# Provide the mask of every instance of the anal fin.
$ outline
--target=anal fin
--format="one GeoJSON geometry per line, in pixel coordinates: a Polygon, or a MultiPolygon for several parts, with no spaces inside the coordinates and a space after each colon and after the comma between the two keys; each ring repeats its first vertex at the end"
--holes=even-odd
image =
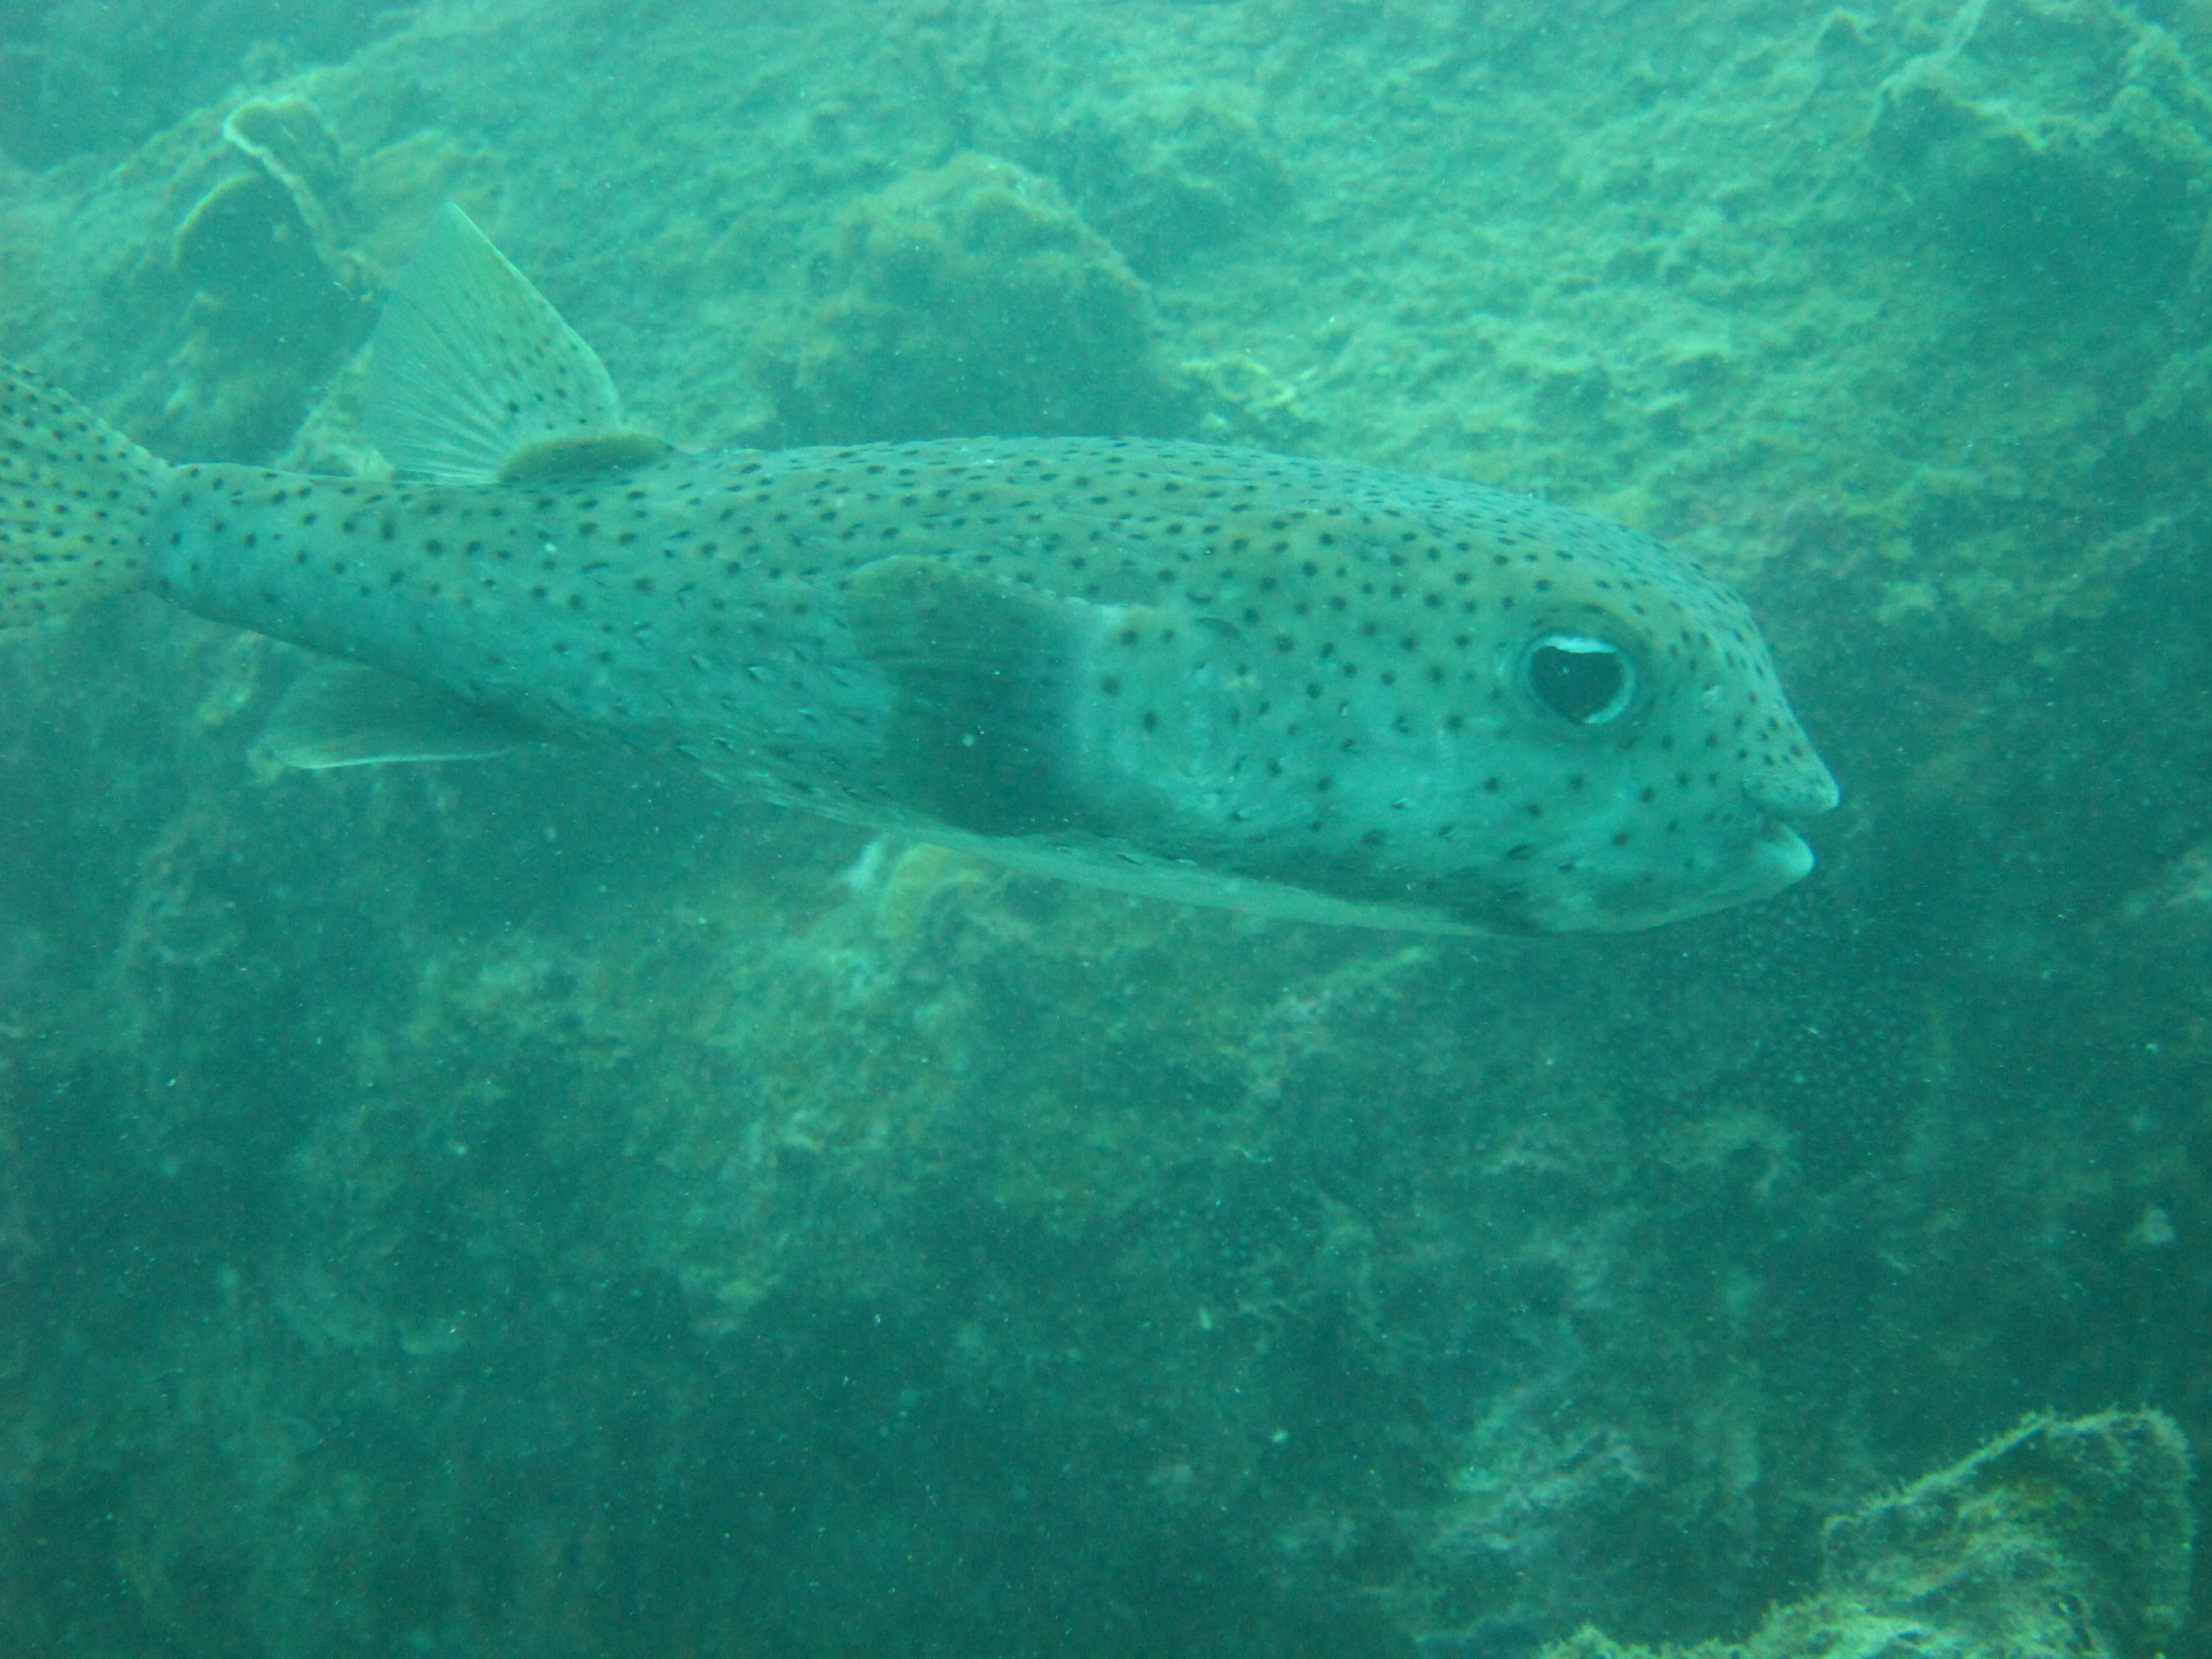
{"type": "Polygon", "coordinates": [[[361,764],[488,757],[544,741],[542,734],[513,718],[416,683],[349,663],[327,662],[311,667],[281,697],[263,735],[263,746],[283,765],[300,769],[323,769],[361,764]]]}

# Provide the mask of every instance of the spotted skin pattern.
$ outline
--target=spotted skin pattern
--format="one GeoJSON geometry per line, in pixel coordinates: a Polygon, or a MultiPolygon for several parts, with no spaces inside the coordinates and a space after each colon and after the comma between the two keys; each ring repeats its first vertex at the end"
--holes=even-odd
{"type": "Polygon", "coordinates": [[[161,461],[34,375],[0,363],[0,627],[23,627],[57,620],[78,607],[87,593],[126,590],[139,584],[151,521],[163,503],[166,468],[161,461]]]}
{"type": "MultiPolygon", "coordinates": [[[[1564,931],[1642,927],[1765,895],[1805,873],[1811,857],[1782,819],[1832,806],[1835,789],[1784,700],[1765,646],[1741,602],[1684,559],[1642,535],[1534,498],[1443,480],[1194,444],[1054,439],[930,442],[673,457],[627,472],[535,483],[408,486],[214,465],[167,469],[153,508],[121,486],[114,558],[142,519],[152,587],[182,607],[448,691],[567,740],[610,740],[694,763],[745,792],[863,824],[910,830],[1028,867],[1135,891],[1317,919],[1454,931],[1564,931]]],[[[75,419],[65,401],[39,419],[57,431],[75,419]]]]}

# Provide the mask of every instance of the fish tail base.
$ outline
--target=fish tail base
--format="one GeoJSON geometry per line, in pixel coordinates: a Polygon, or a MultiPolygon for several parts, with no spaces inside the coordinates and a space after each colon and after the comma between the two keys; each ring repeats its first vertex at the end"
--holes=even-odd
{"type": "Polygon", "coordinates": [[[99,596],[143,587],[148,533],[163,497],[166,464],[32,372],[0,361],[0,630],[21,629],[55,620],[99,596]]]}

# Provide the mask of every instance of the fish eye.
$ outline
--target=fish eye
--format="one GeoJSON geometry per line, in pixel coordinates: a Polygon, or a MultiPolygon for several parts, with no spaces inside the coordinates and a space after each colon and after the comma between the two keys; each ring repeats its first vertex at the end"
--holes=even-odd
{"type": "Polygon", "coordinates": [[[1630,658],[1616,645],[1593,637],[1555,633],[1542,636],[1530,646],[1523,660],[1522,679],[1527,693],[1545,709],[1578,725],[1601,725],[1618,719],[1629,707],[1636,692],[1636,675],[1630,658]]]}

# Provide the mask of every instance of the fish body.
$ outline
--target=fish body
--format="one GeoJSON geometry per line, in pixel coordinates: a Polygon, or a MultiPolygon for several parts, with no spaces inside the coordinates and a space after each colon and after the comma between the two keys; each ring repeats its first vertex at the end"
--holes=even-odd
{"type": "Polygon", "coordinates": [[[1812,856],[1786,821],[1832,806],[1836,790],[1781,694],[1766,648],[1741,601],[1687,561],[1639,534],[1531,498],[1438,479],[1197,444],[1095,439],[959,440],[688,456],[629,432],[595,357],[453,209],[377,343],[384,389],[370,430],[423,483],[323,478],[229,465],[164,466],[25,375],[0,382],[1,483],[22,505],[0,521],[0,619],[21,620],[127,576],[192,611],[297,643],[352,666],[311,682],[277,715],[271,747],[303,765],[490,753],[525,741],[612,742],[697,766],[748,794],[969,848],[1023,867],[1137,892],[1309,919],[1450,931],[1548,932],[1640,928],[1770,894],[1807,872],[1812,856]],[[75,490],[74,518],[33,510],[58,478],[75,490]]]}

